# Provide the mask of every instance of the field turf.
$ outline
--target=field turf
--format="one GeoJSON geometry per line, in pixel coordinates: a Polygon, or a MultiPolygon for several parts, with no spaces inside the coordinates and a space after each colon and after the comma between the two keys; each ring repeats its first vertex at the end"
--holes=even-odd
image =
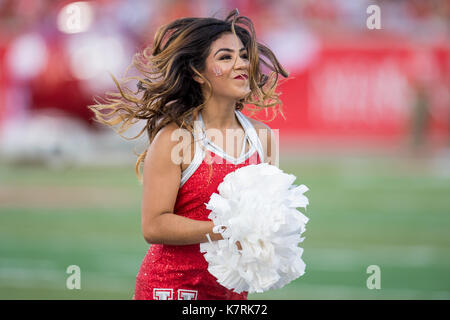
{"type": "MultiPolygon", "coordinates": [[[[249,299],[450,299],[450,177],[439,172],[427,160],[417,161],[413,159],[390,157],[326,157],[285,156],[281,155],[280,169],[297,176],[296,184],[306,184],[310,189],[307,193],[310,203],[305,214],[310,218],[303,243],[306,274],[282,289],[249,295],[249,299]],[[381,273],[381,289],[368,289],[366,282],[369,276],[366,269],[372,265],[379,266],[381,273]]],[[[148,247],[141,234],[140,218],[141,188],[135,176],[133,163],[126,167],[84,167],[55,171],[37,166],[15,166],[0,163],[0,299],[132,299],[136,274],[148,247]],[[66,289],[67,268],[72,264],[81,268],[81,290],[66,289]]]]}

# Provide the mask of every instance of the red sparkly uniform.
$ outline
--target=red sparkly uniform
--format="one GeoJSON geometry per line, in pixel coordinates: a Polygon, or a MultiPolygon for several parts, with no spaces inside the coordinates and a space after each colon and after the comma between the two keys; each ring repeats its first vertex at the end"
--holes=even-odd
{"type": "MultiPolygon", "coordinates": [[[[217,282],[215,277],[208,272],[208,264],[200,250],[200,244],[188,245],[170,245],[152,244],[145,257],[136,278],[135,294],[132,299],[141,300],[211,300],[247,300],[247,292],[237,293],[224,287],[217,282]]],[[[223,150],[208,139],[204,133],[204,126],[201,114],[199,116],[200,121],[195,121],[195,126],[201,125],[198,139],[196,139],[195,154],[191,163],[182,173],[180,187],[174,208],[174,213],[191,219],[207,221],[210,211],[206,207],[211,195],[218,192],[217,188],[227,174],[241,167],[251,164],[257,164],[263,162],[264,157],[261,144],[253,126],[247,118],[239,111],[235,111],[237,117],[245,131],[244,142],[240,157],[236,159],[226,154],[223,150]],[[250,145],[249,150],[244,153],[247,139],[250,145]]]]}

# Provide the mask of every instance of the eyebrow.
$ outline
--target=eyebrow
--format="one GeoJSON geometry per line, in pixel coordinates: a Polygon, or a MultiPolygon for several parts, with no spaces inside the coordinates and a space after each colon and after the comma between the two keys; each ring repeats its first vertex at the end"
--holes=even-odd
{"type": "MultiPolygon", "coordinates": [[[[214,58],[219,52],[223,51],[230,52],[234,52],[234,50],[229,48],[222,48],[218,50],[217,50],[215,54],[214,53],[214,58]]],[[[241,51],[239,52],[244,51],[247,49],[245,48],[241,48],[240,50],[241,51]]]]}

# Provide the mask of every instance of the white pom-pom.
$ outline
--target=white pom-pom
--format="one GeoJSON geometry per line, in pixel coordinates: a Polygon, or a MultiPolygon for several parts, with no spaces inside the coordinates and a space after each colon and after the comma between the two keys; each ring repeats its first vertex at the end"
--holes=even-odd
{"type": "Polygon", "coordinates": [[[301,258],[303,251],[298,245],[305,239],[300,236],[306,230],[305,226],[309,219],[295,208],[306,208],[309,202],[304,193],[310,189],[304,185],[296,186],[291,184],[297,179],[294,175],[287,174],[275,166],[265,163],[261,164],[244,166],[228,174],[218,188],[219,194],[215,193],[211,195],[210,201],[206,204],[206,208],[212,211],[208,216],[214,223],[216,231],[220,230],[224,240],[201,243],[200,249],[209,265],[207,270],[215,277],[220,284],[239,293],[246,291],[250,293],[280,288],[304,274],[305,270],[305,264],[301,258]],[[236,246],[239,240],[241,250],[236,246]]]}

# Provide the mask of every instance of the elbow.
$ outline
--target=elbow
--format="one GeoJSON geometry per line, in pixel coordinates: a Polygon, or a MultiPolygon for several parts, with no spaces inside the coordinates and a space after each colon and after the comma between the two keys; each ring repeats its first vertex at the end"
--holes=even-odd
{"type": "Polygon", "coordinates": [[[143,236],[145,240],[148,244],[163,244],[163,242],[161,238],[156,235],[155,235],[151,233],[143,233],[143,236]]]}
{"type": "Polygon", "coordinates": [[[147,227],[143,227],[142,229],[142,233],[145,240],[148,244],[162,244],[162,240],[155,227],[153,226],[149,226],[147,227]]]}
{"type": "Polygon", "coordinates": [[[150,244],[154,244],[154,238],[147,232],[143,231],[143,233],[142,231],[143,237],[146,242],[146,243],[150,244]]]}
{"type": "Polygon", "coordinates": [[[150,217],[143,215],[142,226],[142,230],[143,236],[146,242],[150,244],[162,244],[167,243],[168,238],[166,232],[165,228],[163,227],[165,223],[163,219],[162,221],[161,218],[162,214],[161,215],[157,215],[150,218],[150,217]]]}

